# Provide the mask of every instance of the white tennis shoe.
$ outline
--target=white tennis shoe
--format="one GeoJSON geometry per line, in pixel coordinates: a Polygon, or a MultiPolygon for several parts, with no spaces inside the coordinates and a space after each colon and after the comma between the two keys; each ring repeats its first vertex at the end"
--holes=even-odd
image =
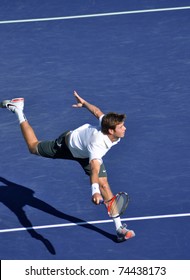
{"type": "Polygon", "coordinates": [[[23,111],[24,107],[24,98],[15,98],[11,100],[5,100],[0,103],[0,107],[2,108],[6,108],[14,113],[16,111],[14,110],[19,110],[23,111]]]}
{"type": "Polygon", "coordinates": [[[135,232],[133,230],[127,229],[127,225],[125,224],[123,224],[117,231],[117,240],[118,242],[122,242],[134,237],[135,237],[135,232]]]}

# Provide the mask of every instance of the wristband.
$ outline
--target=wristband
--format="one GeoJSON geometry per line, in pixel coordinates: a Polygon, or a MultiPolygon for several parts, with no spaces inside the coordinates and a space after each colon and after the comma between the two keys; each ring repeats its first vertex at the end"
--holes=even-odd
{"type": "Polygon", "coordinates": [[[91,186],[92,192],[92,197],[95,193],[99,193],[100,194],[99,184],[97,183],[93,183],[91,186]]]}

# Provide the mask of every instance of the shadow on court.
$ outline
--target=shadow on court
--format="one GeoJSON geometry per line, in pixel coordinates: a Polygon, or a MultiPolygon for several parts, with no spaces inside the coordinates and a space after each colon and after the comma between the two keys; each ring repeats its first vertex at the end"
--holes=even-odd
{"type": "Polygon", "coordinates": [[[56,209],[47,203],[41,200],[34,196],[34,191],[28,188],[9,181],[4,178],[0,177],[0,182],[6,185],[0,185],[0,201],[14,213],[17,217],[22,226],[26,228],[27,232],[34,238],[42,242],[50,253],[54,255],[56,254],[55,249],[49,240],[45,238],[40,234],[35,231],[31,222],[28,218],[23,208],[23,207],[27,205],[35,208],[59,218],[69,221],[73,223],[77,223],[78,225],[83,227],[97,232],[110,239],[114,242],[117,242],[115,236],[90,224],[85,221],[70,215],[64,213],[56,209]]]}

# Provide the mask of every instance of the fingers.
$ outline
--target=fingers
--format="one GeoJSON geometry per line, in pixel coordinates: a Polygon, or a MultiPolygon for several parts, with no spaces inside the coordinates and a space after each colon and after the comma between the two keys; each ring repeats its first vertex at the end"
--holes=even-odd
{"type": "Polygon", "coordinates": [[[78,93],[75,91],[74,90],[74,95],[75,97],[79,97],[78,93]]]}
{"type": "Polygon", "coordinates": [[[75,93],[73,93],[77,100],[77,104],[73,104],[72,107],[78,108],[82,107],[82,105],[80,101],[80,98],[76,91],[73,92],[75,93]]]}
{"type": "Polygon", "coordinates": [[[95,198],[94,199],[93,197],[92,202],[97,205],[99,204],[99,201],[95,198]]]}
{"type": "Polygon", "coordinates": [[[73,104],[72,107],[79,108],[83,107],[85,100],[79,96],[77,92],[75,91],[74,90],[74,95],[77,101],[77,104],[73,104]]]}

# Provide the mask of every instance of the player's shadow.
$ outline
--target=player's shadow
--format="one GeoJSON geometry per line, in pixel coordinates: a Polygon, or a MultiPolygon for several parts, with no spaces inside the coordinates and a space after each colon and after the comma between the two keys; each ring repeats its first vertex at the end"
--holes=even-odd
{"type": "Polygon", "coordinates": [[[78,225],[83,227],[97,232],[101,234],[115,242],[116,242],[115,236],[103,230],[98,228],[91,224],[89,224],[85,221],[76,217],[66,214],[56,209],[49,204],[34,196],[34,191],[28,188],[9,181],[4,178],[0,177],[0,181],[5,185],[0,185],[0,201],[14,213],[17,217],[22,226],[25,227],[29,234],[34,238],[41,241],[46,247],[51,254],[55,255],[56,253],[54,248],[50,241],[35,231],[31,222],[27,216],[23,208],[27,205],[35,208],[47,213],[55,216],[62,219],[67,220],[78,225]]]}

